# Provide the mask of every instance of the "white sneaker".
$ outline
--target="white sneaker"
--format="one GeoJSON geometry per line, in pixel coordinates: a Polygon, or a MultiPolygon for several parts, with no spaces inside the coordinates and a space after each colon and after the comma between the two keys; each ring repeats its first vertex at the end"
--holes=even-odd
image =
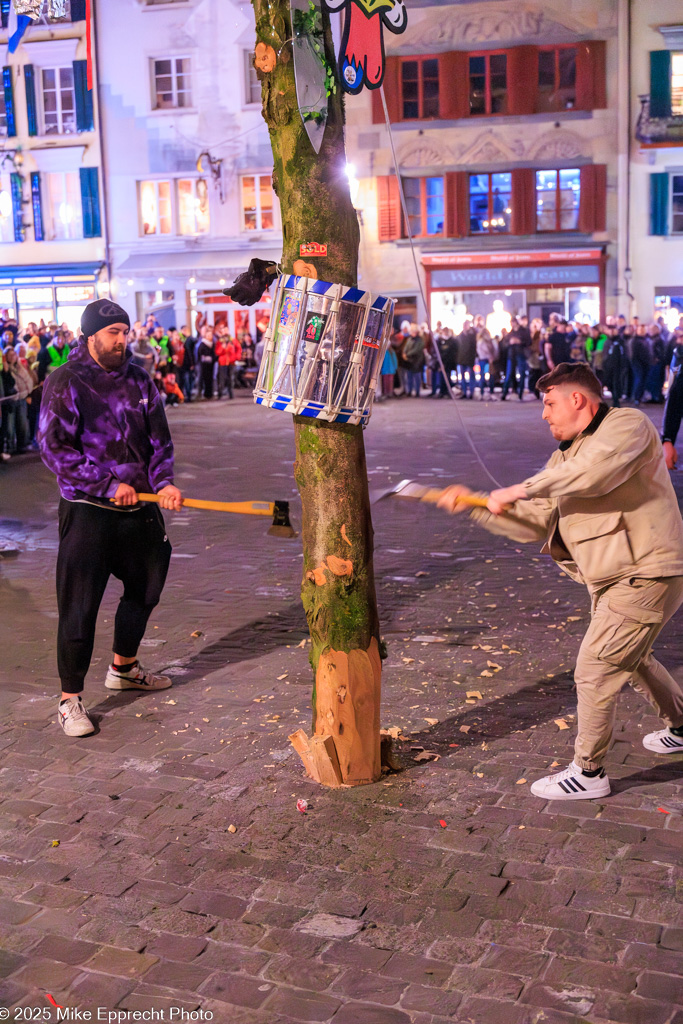
{"type": "Polygon", "coordinates": [[[644,737],[642,742],[644,747],[659,754],[666,754],[683,753],[683,737],[674,735],[669,728],[668,728],[648,734],[644,737]]]}
{"type": "Polygon", "coordinates": [[[548,800],[569,800],[590,799],[608,796],[611,791],[609,779],[604,772],[600,775],[591,777],[584,775],[581,768],[573,762],[570,766],[559,773],[542,778],[532,784],[530,791],[533,795],[548,800]]]}
{"type": "Polygon", "coordinates": [[[110,689],[119,690],[135,689],[145,691],[156,691],[166,689],[172,686],[172,680],[167,676],[154,674],[145,670],[137,661],[135,666],[127,672],[119,672],[113,664],[109,666],[105,682],[105,686],[110,689]]]}
{"type": "Polygon", "coordinates": [[[79,695],[75,695],[59,704],[58,711],[58,720],[65,734],[71,737],[82,737],[94,733],[95,727],[89,718],[79,695]]]}

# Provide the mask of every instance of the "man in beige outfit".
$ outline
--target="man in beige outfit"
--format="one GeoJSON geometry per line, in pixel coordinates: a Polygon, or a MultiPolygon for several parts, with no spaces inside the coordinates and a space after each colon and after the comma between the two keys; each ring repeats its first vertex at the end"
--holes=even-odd
{"type": "MultiPolygon", "coordinates": [[[[489,496],[487,509],[475,509],[471,516],[486,529],[518,541],[545,541],[543,552],[549,553],[567,575],[587,585],[592,601],[592,618],[578,655],[575,674],[578,702],[578,726],[574,762],[563,771],[534,782],[530,792],[546,799],[587,799],[609,795],[610,787],[603,765],[612,737],[618,693],[629,680],[655,708],[667,727],[643,738],[644,747],[659,754],[683,753],[683,688],[652,655],[654,639],[683,602],[683,522],[663,456],[661,442],[653,423],[636,409],[609,409],[602,401],[602,386],[587,364],[562,363],[537,383],[544,396],[543,416],[560,445],[543,470],[517,485],[495,491],[489,496]]],[[[465,507],[457,500],[467,489],[455,485],[446,490],[439,504],[453,513],[465,507]]]]}

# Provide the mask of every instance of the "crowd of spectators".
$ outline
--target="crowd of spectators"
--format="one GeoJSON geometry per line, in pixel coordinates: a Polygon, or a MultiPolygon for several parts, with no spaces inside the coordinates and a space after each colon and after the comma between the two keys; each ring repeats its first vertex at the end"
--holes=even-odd
{"type": "MultiPolygon", "coordinates": [[[[199,319],[196,336],[187,326],[165,330],[151,314],[145,322],[137,321],[130,330],[130,356],[150,374],[169,407],[198,399],[206,400],[232,398],[234,388],[253,386],[262,351],[262,343],[255,346],[248,332],[242,331],[232,338],[225,324],[210,326],[199,319]]],[[[64,363],[79,339],[65,324],[28,322],[23,330],[12,318],[0,319],[0,458],[3,462],[37,448],[36,435],[40,405],[41,386],[47,375],[64,363]]]]}
{"type": "Polygon", "coordinates": [[[526,394],[541,398],[535,386],[540,377],[562,362],[588,362],[601,380],[615,408],[623,401],[661,403],[669,369],[676,361],[676,352],[683,344],[683,316],[676,330],[670,331],[662,318],[644,324],[635,316],[629,323],[624,316],[607,316],[604,323],[592,325],[575,321],[569,322],[557,314],[551,314],[547,327],[540,319],[529,320],[525,315],[510,318],[510,326],[492,335],[483,316],[468,317],[459,335],[439,322],[432,331],[427,324],[404,322],[394,335],[381,369],[382,383],[380,399],[395,397],[446,397],[448,390],[441,366],[459,398],[506,399],[513,393],[521,400],[526,394]]]}

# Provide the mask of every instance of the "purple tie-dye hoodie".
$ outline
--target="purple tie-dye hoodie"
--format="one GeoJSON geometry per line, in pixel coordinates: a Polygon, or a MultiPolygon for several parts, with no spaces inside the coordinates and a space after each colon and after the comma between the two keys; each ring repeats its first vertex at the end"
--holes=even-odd
{"type": "Polygon", "coordinates": [[[67,501],[86,498],[105,499],[113,497],[120,482],[127,483],[140,492],[156,492],[173,481],[173,446],[160,394],[148,374],[132,361],[128,351],[121,369],[106,371],[91,356],[85,342],[81,342],[72,351],[66,364],[55,370],[46,378],[41,405],[38,436],[43,462],[57,477],[61,494],[67,501]]]}

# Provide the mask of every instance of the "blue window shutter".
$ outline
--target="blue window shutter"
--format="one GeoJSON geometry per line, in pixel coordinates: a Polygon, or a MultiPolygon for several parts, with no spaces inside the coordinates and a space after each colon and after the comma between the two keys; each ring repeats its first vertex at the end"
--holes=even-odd
{"type": "Polygon", "coordinates": [[[71,0],[71,21],[73,22],[85,20],[86,16],[86,0],[71,0]]]}
{"type": "Polygon", "coordinates": [[[93,94],[87,87],[87,60],[75,60],[73,66],[77,128],[79,132],[93,130],[94,126],[93,94]]]}
{"type": "Polygon", "coordinates": [[[81,188],[84,238],[90,238],[101,237],[101,224],[99,190],[98,168],[94,167],[80,168],[80,178],[81,188]]]}
{"type": "Polygon", "coordinates": [[[25,238],[23,223],[23,184],[21,176],[16,173],[11,173],[11,193],[13,209],[14,233],[15,241],[19,242],[23,242],[25,238]]]}
{"type": "Polygon", "coordinates": [[[7,28],[8,24],[11,0],[0,0],[0,27],[7,28]]]}
{"type": "Polygon", "coordinates": [[[650,51],[650,116],[654,118],[670,118],[672,114],[671,93],[671,52],[668,50],[650,51]]]}
{"type": "Polygon", "coordinates": [[[44,234],[42,212],[42,204],[40,174],[39,172],[31,172],[31,193],[34,228],[34,235],[35,241],[44,241],[44,234]]]}
{"type": "Polygon", "coordinates": [[[650,174],[650,235],[665,236],[668,232],[669,193],[670,189],[668,172],[650,174]]]}
{"type": "Polygon", "coordinates": [[[38,133],[37,108],[35,85],[35,70],[33,65],[27,64],[24,68],[24,72],[26,96],[28,123],[28,132],[29,136],[36,136],[38,133]]]}
{"type": "Polygon", "coordinates": [[[4,95],[7,129],[7,136],[12,137],[16,136],[16,124],[14,102],[14,96],[12,76],[12,68],[6,65],[2,70],[2,83],[4,95]]]}

